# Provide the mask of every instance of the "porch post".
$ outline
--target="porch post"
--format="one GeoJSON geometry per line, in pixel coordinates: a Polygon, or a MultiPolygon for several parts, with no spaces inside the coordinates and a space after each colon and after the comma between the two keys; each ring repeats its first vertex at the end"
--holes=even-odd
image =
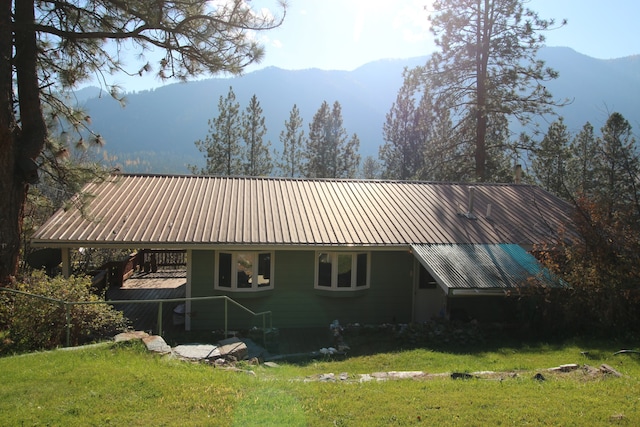
{"type": "Polygon", "coordinates": [[[61,248],[62,268],[62,274],[64,278],[69,278],[71,274],[70,255],[70,248],[61,248]]]}
{"type": "MultiPolygon", "coordinates": [[[[191,298],[192,294],[191,281],[192,283],[192,250],[187,248],[186,255],[186,277],[187,275],[186,281],[185,298],[191,298]]],[[[191,331],[191,318],[190,316],[192,304],[191,300],[187,299],[185,302],[185,331],[191,331]]]]}

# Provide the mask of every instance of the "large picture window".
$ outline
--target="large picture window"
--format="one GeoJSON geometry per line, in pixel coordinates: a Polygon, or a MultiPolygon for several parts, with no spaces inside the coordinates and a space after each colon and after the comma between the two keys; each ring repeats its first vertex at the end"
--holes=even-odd
{"type": "Polygon", "coordinates": [[[239,291],[256,291],[273,289],[273,254],[270,252],[218,252],[216,267],[216,276],[215,289],[239,291]]]}
{"type": "Polygon", "coordinates": [[[367,288],[369,285],[369,253],[341,252],[318,252],[316,257],[317,261],[316,266],[316,281],[315,286],[318,289],[335,290],[351,290],[367,288]]]}

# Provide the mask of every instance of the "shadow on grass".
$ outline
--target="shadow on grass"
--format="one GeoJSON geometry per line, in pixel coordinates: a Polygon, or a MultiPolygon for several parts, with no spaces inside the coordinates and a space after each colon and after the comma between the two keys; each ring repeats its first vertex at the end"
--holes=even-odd
{"type": "MultiPolygon", "coordinates": [[[[422,349],[458,355],[480,354],[489,352],[512,351],[520,352],[553,351],[560,350],[568,346],[578,347],[586,359],[601,359],[617,350],[637,348],[637,338],[607,338],[591,336],[570,337],[557,334],[538,334],[524,328],[494,324],[459,323],[442,321],[422,324],[390,324],[370,326],[349,325],[344,327],[342,338],[349,349],[344,352],[332,355],[330,359],[339,360],[351,357],[368,356],[384,353],[394,353],[422,349]]],[[[265,344],[260,333],[256,334],[249,331],[239,331],[238,336],[242,338],[250,338],[256,343],[265,347],[271,355],[279,355],[279,360],[294,364],[304,365],[317,359],[319,350],[323,348],[338,347],[337,343],[328,328],[286,328],[278,330],[276,338],[265,344]]],[[[164,337],[168,344],[172,346],[189,343],[216,343],[225,337],[220,332],[204,331],[182,331],[164,337]]]]}

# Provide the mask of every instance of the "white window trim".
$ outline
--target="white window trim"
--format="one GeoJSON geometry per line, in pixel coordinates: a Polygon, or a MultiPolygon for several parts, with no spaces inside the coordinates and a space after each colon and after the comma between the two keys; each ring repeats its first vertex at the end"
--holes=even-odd
{"type": "Polygon", "coordinates": [[[361,251],[325,251],[321,250],[315,252],[315,264],[314,289],[321,290],[340,292],[342,291],[351,292],[370,288],[370,282],[371,256],[371,252],[361,251]],[[338,287],[338,269],[337,267],[339,255],[350,255],[352,259],[351,276],[351,286],[347,287],[338,287]],[[331,286],[319,286],[319,255],[323,253],[329,254],[331,260],[332,268],[331,286]],[[366,282],[364,286],[357,286],[357,262],[358,256],[363,254],[367,255],[366,276],[366,282]]]}
{"type": "Polygon", "coordinates": [[[274,251],[259,251],[251,250],[249,251],[215,251],[215,269],[214,290],[237,292],[260,292],[274,289],[274,251]],[[239,254],[249,254],[253,256],[253,272],[252,277],[258,277],[259,262],[258,261],[258,254],[270,253],[270,269],[269,286],[258,287],[258,284],[252,284],[252,288],[238,288],[237,283],[237,258],[239,254]],[[231,287],[219,286],[219,279],[220,254],[224,254],[231,254],[231,287]]]}

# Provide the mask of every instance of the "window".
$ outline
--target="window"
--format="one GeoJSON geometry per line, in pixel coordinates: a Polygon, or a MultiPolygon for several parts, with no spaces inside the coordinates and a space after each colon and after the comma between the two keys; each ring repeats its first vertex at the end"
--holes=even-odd
{"type": "Polygon", "coordinates": [[[215,288],[237,291],[252,291],[272,289],[273,287],[272,277],[273,265],[273,257],[271,252],[218,252],[218,261],[216,264],[216,279],[215,288]]]}
{"type": "Polygon", "coordinates": [[[317,252],[316,277],[316,288],[330,290],[353,290],[366,288],[369,286],[368,273],[369,257],[368,253],[332,252],[317,252]]]}

